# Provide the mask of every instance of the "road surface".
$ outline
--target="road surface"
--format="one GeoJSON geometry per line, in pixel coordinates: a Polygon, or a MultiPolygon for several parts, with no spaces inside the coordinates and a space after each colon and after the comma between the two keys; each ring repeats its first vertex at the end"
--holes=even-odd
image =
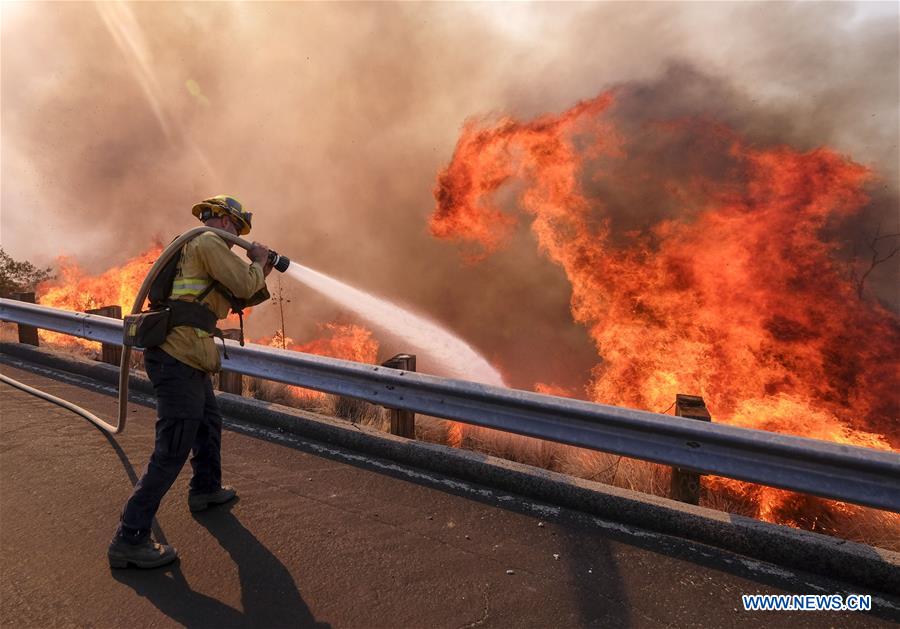
{"type": "MultiPolygon", "coordinates": [[[[321,627],[765,627],[888,626],[899,617],[900,599],[876,596],[874,613],[794,612],[744,612],[741,593],[824,593],[860,591],[822,577],[795,572],[697,544],[644,531],[326,445],[231,422],[223,437],[223,478],[241,493],[238,502],[196,515],[189,514],[186,499],[189,465],[178,479],[158,512],[157,538],[177,546],[182,558],[172,567],[150,571],[109,569],[105,552],[120,511],[151,451],[155,409],[132,403],[128,428],[122,436],[109,436],[65,410],[0,383],[0,624],[4,627],[321,627]]],[[[76,403],[104,417],[114,417],[116,399],[76,377],[61,379],[0,364],[1,373],[76,403]]]]}

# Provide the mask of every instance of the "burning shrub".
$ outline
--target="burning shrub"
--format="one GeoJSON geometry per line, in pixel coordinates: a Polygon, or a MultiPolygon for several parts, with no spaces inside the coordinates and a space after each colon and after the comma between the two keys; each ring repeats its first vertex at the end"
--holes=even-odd
{"type": "MultiPolygon", "coordinates": [[[[838,227],[858,216],[869,200],[864,187],[875,179],[870,170],[825,147],[802,152],[787,146],[759,146],[706,115],[666,117],[664,105],[648,106],[646,89],[625,87],[579,103],[565,112],[524,121],[508,117],[467,121],[450,162],[438,177],[430,228],[434,236],[462,244],[465,258],[475,264],[505,246],[518,222],[517,208],[528,217],[540,252],[562,268],[572,288],[570,308],[574,321],[586,327],[597,349],[598,361],[586,392],[589,400],[654,411],[668,407],[677,393],[703,395],[715,421],[881,449],[899,447],[900,318],[875,301],[861,298],[859,261],[854,275],[836,256],[838,227]],[[505,189],[519,191],[514,203],[505,189]]],[[[743,492],[754,516],[809,528],[827,514],[851,516],[861,510],[740,483],[714,481],[720,493],[743,492]]],[[[568,460],[566,467],[579,475],[608,477],[609,457],[592,453],[568,460]]],[[[655,475],[629,463],[639,483],[612,476],[612,482],[650,491],[659,484],[655,475]]],[[[466,436],[471,429],[457,426],[450,433],[451,444],[485,439],[466,436]]]]}

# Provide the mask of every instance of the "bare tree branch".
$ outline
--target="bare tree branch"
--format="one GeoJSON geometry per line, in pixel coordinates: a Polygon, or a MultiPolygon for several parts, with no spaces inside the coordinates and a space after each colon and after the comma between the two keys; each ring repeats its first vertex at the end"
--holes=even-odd
{"type": "Polygon", "coordinates": [[[881,225],[879,224],[873,237],[868,246],[872,252],[872,257],[869,266],[856,283],[858,296],[861,300],[863,296],[865,282],[867,278],[877,266],[885,262],[890,259],[900,251],[900,245],[894,247],[890,252],[883,256],[879,256],[879,252],[877,244],[879,241],[891,238],[900,237],[900,233],[895,233],[880,235],[880,229],[881,225]]]}

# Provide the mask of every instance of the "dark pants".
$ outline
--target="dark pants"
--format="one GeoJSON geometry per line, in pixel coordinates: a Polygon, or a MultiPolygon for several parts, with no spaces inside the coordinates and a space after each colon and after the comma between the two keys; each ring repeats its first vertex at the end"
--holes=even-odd
{"type": "Polygon", "coordinates": [[[221,462],[220,453],[222,420],[214,395],[210,376],[206,373],[182,363],[159,348],[152,348],[144,352],[145,369],[154,387],[157,399],[157,414],[155,447],[143,476],[138,482],[122,513],[118,534],[129,542],[141,543],[149,536],[152,520],[158,509],[162,499],[173,483],[184,465],[189,453],[193,452],[191,463],[193,471],[190,487],[192,492],[205,493],[217,490],[221,485],[221,462]]]}

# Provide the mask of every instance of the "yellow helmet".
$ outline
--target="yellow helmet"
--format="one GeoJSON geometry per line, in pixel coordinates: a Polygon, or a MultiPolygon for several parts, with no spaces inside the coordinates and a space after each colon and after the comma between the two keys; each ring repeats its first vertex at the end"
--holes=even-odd
{"type": "Polygon", "coordinates": [[[193,215],[202,221],[219,216],[227,216],[233,219],[239,226],[239,235],[245,235],[249,233],[251,229],[252,217],[252,212],[244,210],[242,204],[234,197],[227,195],[217,195],[217,196],[207,199],[193,206],[192,211],[193,215]]]}

